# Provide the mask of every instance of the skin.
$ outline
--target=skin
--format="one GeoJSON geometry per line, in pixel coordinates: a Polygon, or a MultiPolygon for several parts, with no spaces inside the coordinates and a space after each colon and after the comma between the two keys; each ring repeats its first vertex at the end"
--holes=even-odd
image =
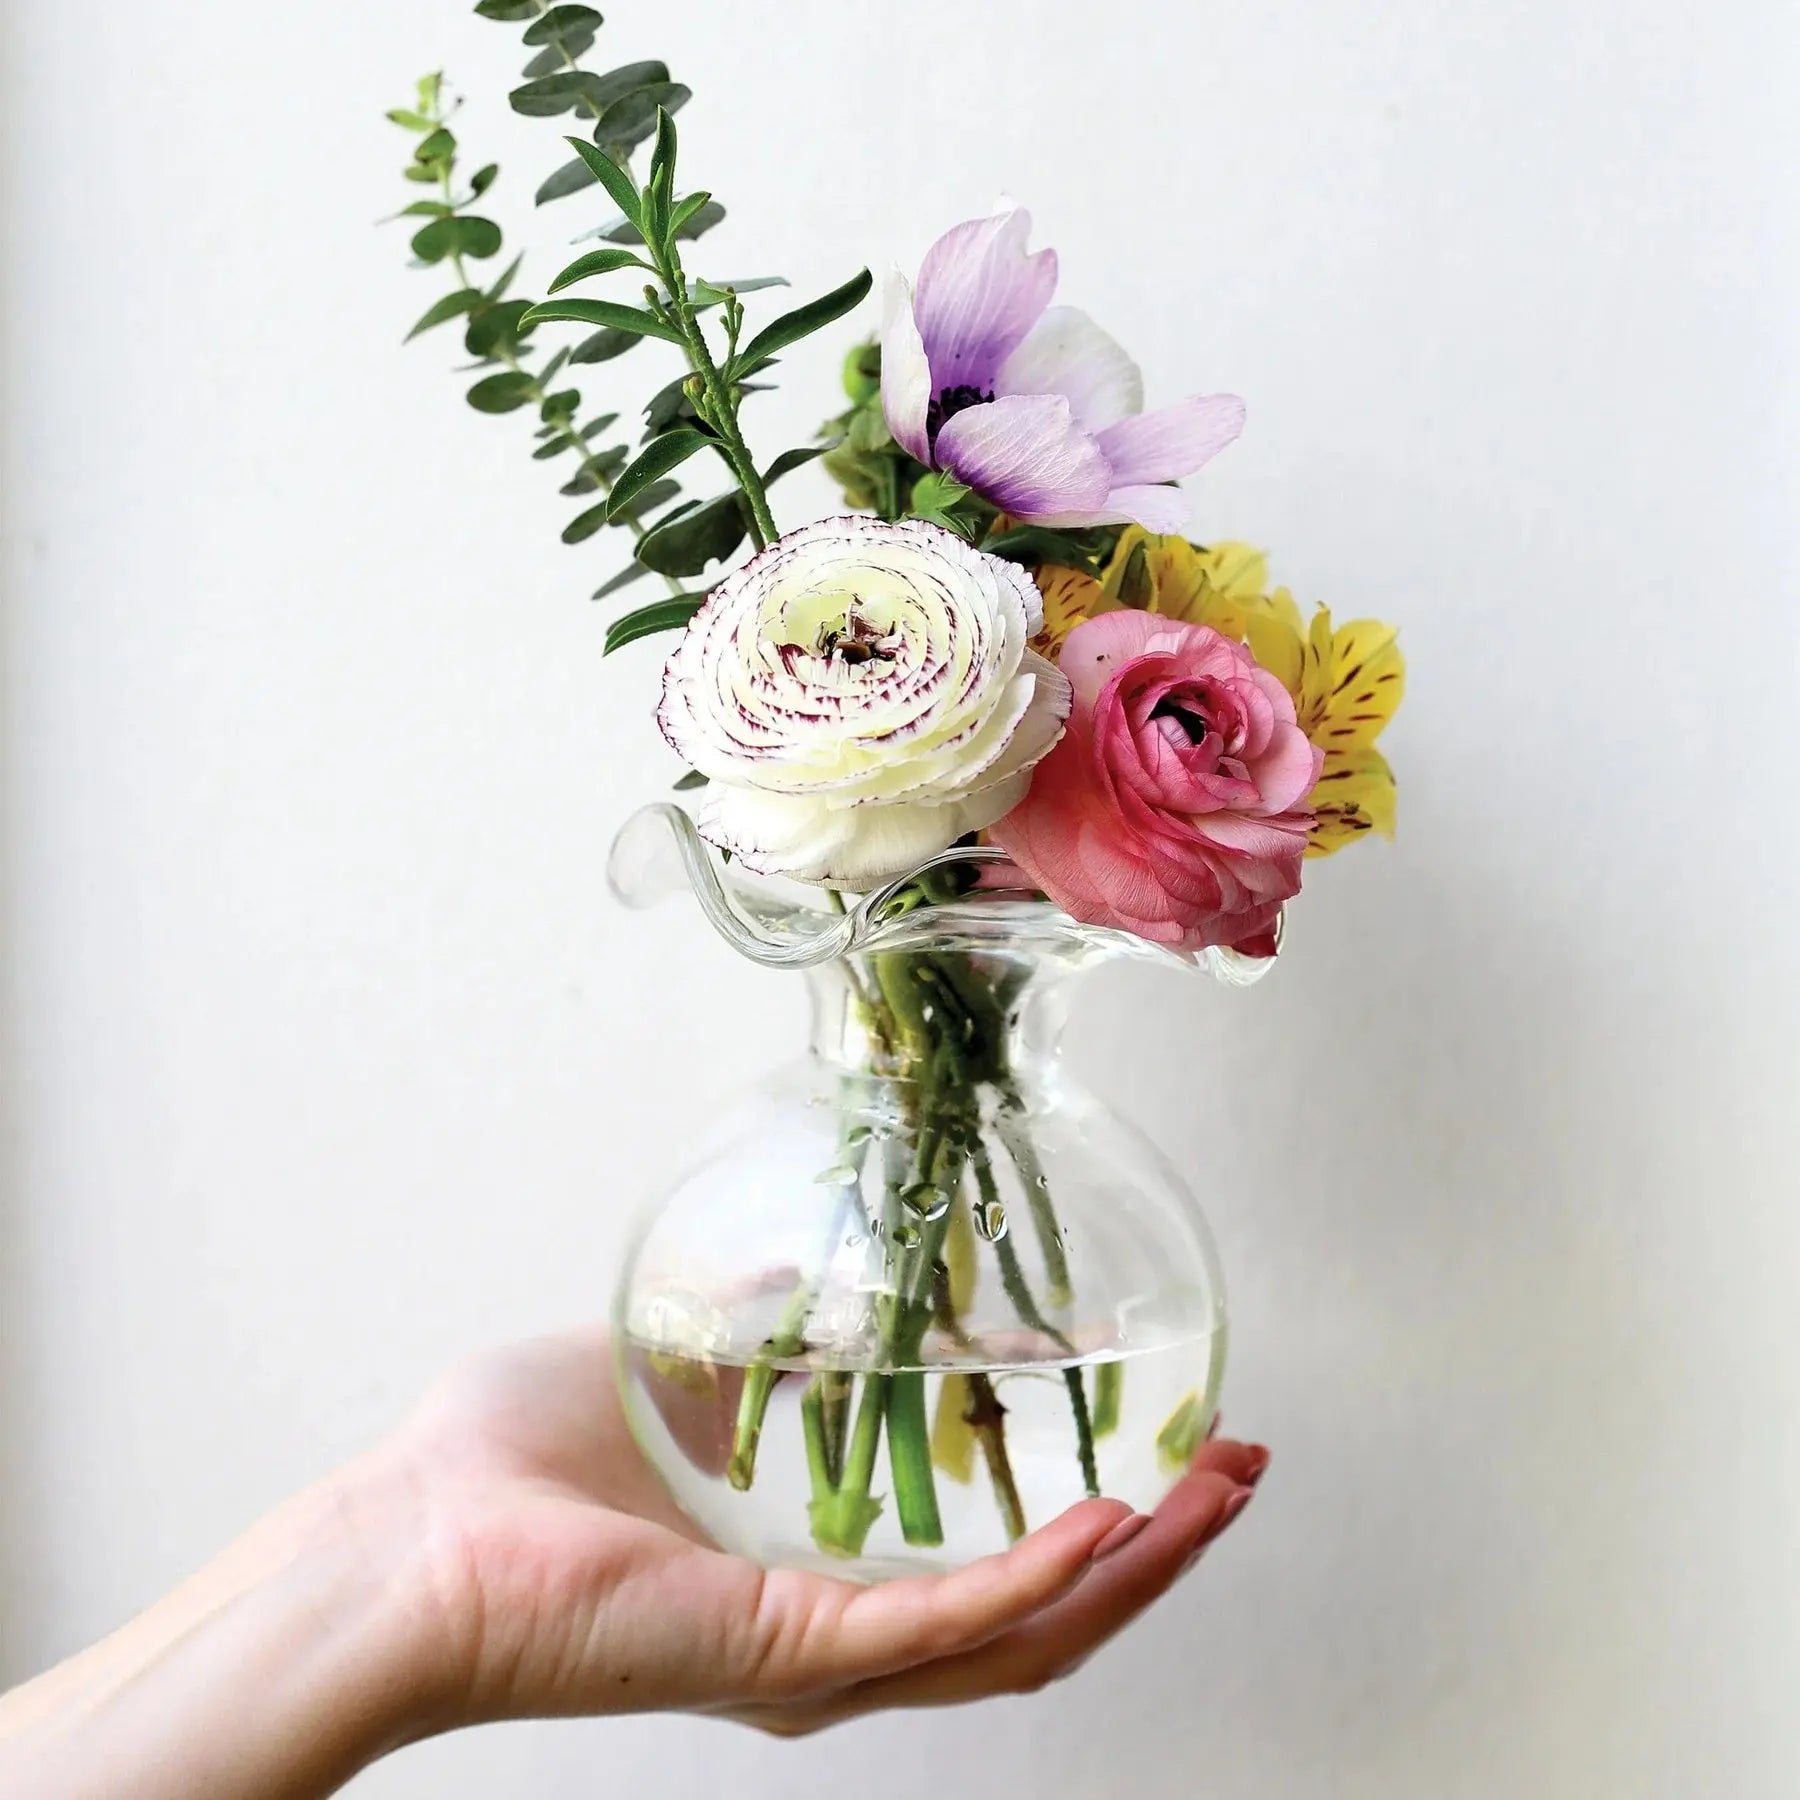
{"type": "Polygon", "coordinates": [[[0,1699],[0,1791],[65,1800],[306,1800],[331,1793],[379,1756],[429,1735],[496,1719],[679,1710],[732,1719],[780,1736],[800,1736],[880,1709],[945,1705],[1037,1690],[1071,1671],[1169,1588],[1244,1507],[1269,1458],[1260,1447],[1214,1439],[1154,1516],[1134,1515],[1118,1501],[1084,1501],[1001,1555],[953,1573],[863,1587],[808,1573],[766,1570],[713,1549],[675,1507],[637,1451],[616,1398],[608,1340],[597,1331],[535,1342],[482,1357],[454,1373],[388,1442],[281,1507],[190,1581],[100,1644],[0,1699]]]}

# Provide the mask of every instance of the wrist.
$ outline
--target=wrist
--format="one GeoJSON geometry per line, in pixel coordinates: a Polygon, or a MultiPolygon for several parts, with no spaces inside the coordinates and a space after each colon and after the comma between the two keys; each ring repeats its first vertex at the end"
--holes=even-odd
{"type": "Polygon", "coordinates": [[[329,1479],[279,1509],[186,1584],[95,1648],[0,1701],[0,1789],[70,1800],[190,1800],[194,1794],[300,1800],[330,1794],[380,1755],[454,1723],[455,1667],[450,1617],[431,1574],[427,1521],[400,1468],[370,1460],[329,1479]]]}

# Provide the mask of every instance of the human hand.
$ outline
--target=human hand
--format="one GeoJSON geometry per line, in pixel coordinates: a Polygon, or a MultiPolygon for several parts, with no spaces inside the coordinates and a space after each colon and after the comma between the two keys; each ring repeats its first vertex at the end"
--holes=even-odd
{"type": "Polygon", "coordinates": [[[278,1509],[196,1576],[97,1646],[0,1699],[0,1790],[62,1800],[319,1800],[385,1752],[437,1732],[499,1718],[675,1709],[724,1717],[794,1736],[883,1708],[949,1704],[1036,1689],[1073,1669],[1161,1594],[1243,1508],[1268,1459],[1260,1448],[1221,1440],[1204,1445],[1191,1472],[1149,1519],[1107,1499],[1081,1503],[1006,1552],[953,1573],[862,1587],[816,1574],[765,1570],[710,1546],[675,1506],[637,1450],[622,1413],[605,1334],[589,1331],[483,1356],[454,1373],[389,1441],[278,1509]]]}
{"type": "Polygon", "coordinates": [[[1203,1446],[1189,1475],[1149,1519],[1107,1499],[1081,1503],[1007,1552],[946,1576],[911,1577],[868,1588],[800,1571],[767,1571],[711,1547],[670,1498],[639,1452],[626,1423],[604,1334],[594,1331],[540,1341],[479,1358],[453,1375],[398,1437],[394,1470],[424,1506],[432,1588],[442,1618],[440,1683],[456,1723],[515,1716],[679,1709],[725,1716],[793,1736],[882,1708],[955,1703],[1036,1689],[1073,1669],[1163,1593],[1244,1507],[1269,1458],[1261,1448],[1218,1439],[1203,1446]]]}

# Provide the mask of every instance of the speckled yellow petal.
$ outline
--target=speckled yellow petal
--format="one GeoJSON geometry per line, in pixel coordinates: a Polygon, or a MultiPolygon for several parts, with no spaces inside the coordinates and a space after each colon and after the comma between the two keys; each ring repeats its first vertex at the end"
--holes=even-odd
{"type": "Polygon", "coordinates": [[[1337,629],[1333,638],[1330,690],[1326,698],[1319,729],[1310,734],[1323,749],[1365,747],[1373,743],[1397,709],[1404,692],[1405,665],[1394,627],[1372,620],[1358,620],[1337,629]]]}
{"type": "Polygon", "coordinates": [[[1396,784],[1391,768],[1378,750],[1366,747],[1327,751],[1322,775],[1309,800],[1317,820],[1309,838],[1308,857],[1326,856],[1372,831],[1390,839],[1395,833],[1397,802],[1396,784]]]}
{"type": "Polygon", "coordinates": [[[1284,589],[1262,598],[1246,612],[1244,640],[1256,661],[1281,681],[1298,702],[1301,693],[1306,636],[1297,607],[1288,591],[1284,589]]]}
{"type": "Polygon", "coordinates": [[[1077,626],[1106,608],[1099,582],[1083,571],[1061,566],[1045,566],[1035,571],[1034,578],[1043,600],[1044,620],[1043,630],[1032,639],[1032,647],[1051,660],[1055,660],[1068,636],[1077,626]]]}

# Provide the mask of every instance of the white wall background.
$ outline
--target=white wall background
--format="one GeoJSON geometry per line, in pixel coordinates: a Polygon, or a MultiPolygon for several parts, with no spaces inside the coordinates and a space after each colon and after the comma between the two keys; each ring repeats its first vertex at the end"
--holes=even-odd
{"type": "MultiPolygon", "coordinates": [[[[1250,397],[1251,431],[1196,489],[1196,529],[1266,541],[1300,597],[1402,620],[1414,681],[1390,746],[1402,772],[1402,838],[1316,868],[1279,978],[1236,999],[1121,972],[1096,999],[1083,1052],[1204,1175],[1238,1313],[1229,1422],[1278,1450],[1264,1496],[1226,1550],[1136,1632],[1051,1696],[784,1746],[688,1719],[501,1729],[416,1749],[356,1784],[367,1800],[842,1791],[912,1800],[925,1780],[1058,1800],[1513,1800],[1771,1800],[1800,1791],[1800,1339],[1795,1175],[1796,797],[1800,18],[1783,0],[1445,0],[844,5],[614,2],[609,47],[668,59],[700,96],[682,120],[688,170],[734,209],[704,259],[716,274],[783,271],[814,292],[1016,191],[1064,255],[1065,290],[1135,346],[1158,397],[1228,385],[1250,397]]],[[[398,345],[437,287],[372,220],[401,201],[406,140],[379,116],[438,62],[470,93],[465,140],[504,163],[509,226],[556,155],[553,126],[506,113],[513,39],[451,0],[244,8],[221,0],[93,0],[4,9],[6,1208],[0,1219],[0,1673],[21,1676],[136,1609],[278,1496],[373,1436],[465,1346],[590,1316],[603,1306],[624,1212],[691,1116],[796,1030],[798,994],[731,961],[686,912],[624,917],[601,892],[609,829],[665,775],[648,717],[655,651],[600,663],[599,555],[555,542],[567,506],[523,453],[528,428],[462,406],[448,336],[398,345]]],[[[815,344],[755,419],[770,452],[832,410],[835,345],[815,344]]],[[[591,209],[570,201],[536,221],[540,283],[591,209]]],[[[639,393],[636,356],[588,378],[639,393]]]]}

